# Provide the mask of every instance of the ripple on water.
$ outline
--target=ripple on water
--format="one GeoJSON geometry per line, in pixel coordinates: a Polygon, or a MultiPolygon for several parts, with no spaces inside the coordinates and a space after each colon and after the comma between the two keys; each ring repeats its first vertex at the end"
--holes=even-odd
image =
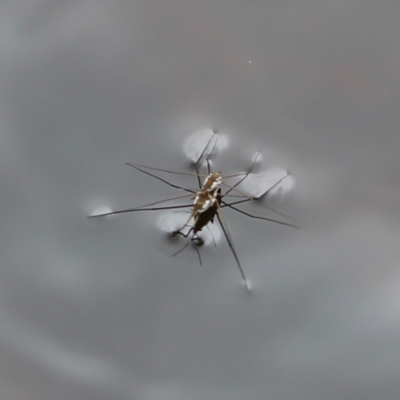
{"type": "Polygon", "coordinates": [[[281,168],[271,168],[259,173],[251,173],[240,185],[240,190],[250,197],[256,198],[260,198],[267,194],[270,197],[280,197],[285,195],[293,189],[295,182],[293,177],[285,170],[281,168]]]}
{"type": "MultiPolygon", "coordinates": [[[[189,213],[177,212],[168,212],[170,213],[165,213],[159,216],[157,220],[157,227],[162,231],[169,234],[181,228],[185,224],[187,223],[190,215],[189,213]]],[[[204,246],[213,246],[218,243],[221,239],[221,232],[219,228],[216,224],[209,224],[198,234],[204,241],[204,246]]],[[[181,231],[185,234],[190,230],[190,225],[181,231]]],[[[194,221],[190,221],[191,223],[194,221]]]]}
{"type": "Polygon", "coordinates": [[[228,138],[224,135],[220,134],[216,134],[212,129],[207,128],[195,132],[188,137],[186,139],[183,144],[183,150],[185,155],[188,159],[194,163],[196,163],[204,151],[204,157],[207,158],[212,152],[214,156],[220,151],[224,150],[228,145],[228,138]]]}

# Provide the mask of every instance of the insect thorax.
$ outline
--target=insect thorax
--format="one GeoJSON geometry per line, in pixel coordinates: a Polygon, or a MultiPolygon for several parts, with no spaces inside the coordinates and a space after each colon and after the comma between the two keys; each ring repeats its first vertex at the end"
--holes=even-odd
{"type": "Polygon", "coordinates": [[[214,206],[217,201],[217,199],[214,193],[210,193],[205,191],[199,191],[194,200],[193,209],[193,216],[196,218],[199,214],[204,212],[211,207],[214,206]]]}
{"type": "Polygon", "coordinates": [[[221,188],[222,178],[220,172],[213,172],[208,175],[204,181],[201,189],[197,193],[193,203],[193,216],[195,220],[195,224],[197,224],[197,220],[202,227],[208,223],[206,222],[212,221],[217,211],[220,200],[218,196],[221,192],[221,188]],[[205,214],[201,216],[202,222],[199,221],[198,220],[201,214],[205,214]]]}
{"type": "Polygon", "coordinates": [[[201,190],[205,192],[213,193],[219,188],[220,188],[222,182],[222,178],[221,173],[217,172],[211,172],[205,179],[203,183],[202,188],[201,190]]]}

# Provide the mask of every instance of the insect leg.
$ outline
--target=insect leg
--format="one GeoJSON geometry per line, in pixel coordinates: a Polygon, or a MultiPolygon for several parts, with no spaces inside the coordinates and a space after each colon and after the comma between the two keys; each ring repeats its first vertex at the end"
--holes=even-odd
{"type": "MultiPolygon", "coordinates": [[[[232,205],[242,203],[247,201],[258,200],[263,197],[268,195],[268,193],[278,185],[285,179],[289,176],[288,172],[286,175],[276,182],[276,183],[260,196],[256,197],[252,197],[248,196],[236,188],[229,185],[224,182],[222,182],[224,185],[241,194],[242,196],[247,198],[247,200],[243,200],[238,202],[231,203],[232,205]]],[[[261,203],[258,204],[261,205],[261,206],[275,213],[291,220],[295,222],[299,222],[298,221],[291,217],[274,209],[271,207],[261,203]]],[[[223,197],[227,195],[226,193],[223,197]]]]}
{"type": "Polygon", "coordinates": [[[147,207],[159,204],[170,201],[174,200],[191,196],[194,196],[191,194],[185,194],[183,195],[175,196],[167,199],[161,200],[146,204],[139,206],[135,207],[138,208],[147,207]]]}
{"type": "MultiPolygon", "coordinates": [[[[101,214],[93,215],[88,216],[88,218],[94,218],[107,216],[117,214],[134,212],[143,211],[155,211],[171,209],[185,208],[192,207],[192,203],[187,205],[183,205],[167,206],[162,207],[142,208],[135,208],[119,210],[101,214]]],[[[140,206],[143,207],[145,206],[140,206]]]]}
{"type": "Polygon", "coordinates": [[[188,245],[190,241],[190,240],[189,238],[186,242],[186,244],[179,250],[173,254],[172,253],[172,257],[173,257],[182,252],[188,245]]]}
{"type": "Polygon", "coordinates": [[[208,224],[207,226],[206,226],[209,232],[210,233],[213,240],[214,247],[218,247],[217,246],[213,233],[212,235],[212,232],[210,228],[208,224]]]}
{"type": "MultiPolygon", "coordinates": [[[[182,248],[172,255],[173,256],[175,256],[183,251],[188,245],[190,241],[194,241],[200,239],[202,242],[202,239],[198,237],[192,236],[190,239],[189,237],[186,243],[182,248]]],[[[200,253],[197,247],[200,245],[198,243],[194,248],[196,251],[199,259],[200,265],[202,265],[202,261],[200,253]]],[[[187,237],[186,235],[185,237],[187,237]]]]}
{"type": "Polygon", "coordinates": [[[202,261],[199,249],[198,250],[197,246],[194,246],[195,251],[196,250],[199,260],[201,267],[202,265],[202,261]]]}
{"type": "Polygon", "coordinates": [[[210,153],[208,155],[206,159],[207,164],[208,174],[212,173],[212,169],[211,167],[210,160],[209,162],[211,156],[218,141],[218,136],[214,143],[210,153]]]}
{"type": "Polygon", "coordinates": [[[288,223],[281,221],[265,217],[257,216],[244,211],[237,208],[232,205],[233,203],[229,204],[222,201],[223,206],[220,207],[228,207],[240,213],[255,219],[265,220],[268,221],[287,226],[293,227],[299,229],[299,226],[288,223]]]}
{"type": "Polygon", "coordinates": [[[240,183],[244,181],[251,172],[253,169],[259,155],[260,155],[259,151],[256,155],[250,168],[239,181],[234,184],[225,194],[225,195],[228,194],[237,187],[240,183]]]}
{"type": "MultiPolygon", "coordinates": [[[[134,168],[138,167],[157,171],[177,175],[196,176],[199,174],[186,172],[181,172],[163,169],[161,168],[152,167],[134,163],[125,163],[125,164],[134,168]]],[[[205,175],[200,175],[201,177],[205,177],[205,175]]]]}
{"type": "MultiPolygon", "coordinates": [[[[238,200],[231,203],[222,202],[223,204],[221,207],[223,208],[228,207],[233,209],[237,211],[237,209],[231,206],[235,205],[240,204],[247,202],[255,200],[251,198],[247,198],[247,199],[238,200]]],[[[261,206],[273,212],[286,218],[295,222],[299,222],[297,220],[291,217],[272,208],[264,204],[258,204],[261,206]]]]}
{"type": "Polygon", "coordinates": [[[217,216],[217,217],[227,241],[230,248],[235,259],[244,283],[246,287],[247,290],[250,291],[250,288],[242,267],[238,257],[234,246],[229,232],[223,216],[221,208],[218,205],[217,216]]]}
{"type": "Polygon", "coordinates": [[[151,173],[147,171],[146,171],[139,167],[133,164],[127,163],[125,164],[128,165],[136,169],[145,174],[153,177],[161,181],[174,188],[175,188],[191,193],[195,194],[196,192],[193,190],[187,189],[171,183],[166,180],[151,173]]]}
{"type": "MultiPolygon", "coordinates": [[[[214,132],[210,139],[209,139],[207,143],[196,162],[194,164],[197,175],[197,176],[199,187],[200,189],[202,186],[202,184],[200,178],[201,175],[199,173],[199,164],[203,157],[208,147],[212,141],[216,133],[214,132]]],[[[215,142],[214,145],[212,149],[210,154],[211,154],[215,146],[215,142]]]]}
{"type": "Polygon", "coordinates": [[[184,237],[188,237],[189,234],[193,231],[193,227],[191,227],[189,231],[185,234],[180,231],[186,227],[187,227],[189,222],[193,217],[192,212],[191,214],[184,225],[180,228],[172,232],[172,235],[176,235],[178,234],[184,237]]]}

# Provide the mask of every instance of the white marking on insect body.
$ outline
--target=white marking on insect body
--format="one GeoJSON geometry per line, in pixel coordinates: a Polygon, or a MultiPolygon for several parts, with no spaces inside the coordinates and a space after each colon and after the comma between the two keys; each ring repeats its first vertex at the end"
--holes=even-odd
{"type": "Polygon", "coordinates": [[[202,204],[200,209],[199,212],[203,212],[207,210],[212,204],[212,201],[209,199],[207,200],[202,204]]]}
{"type": "Polygon", "coordinates": [[[203,183],[201,191],[209,192],[213,192],[221,186],[222,182],[222,177],[220,173],[218,172],[211,172],[206,178],[203,183]]]}
{"type": "Polygon", "coordinates": [[[215,204],[216,198],[211,194],[207,192],[199,192],[194,201],[193,206],[192,212],[192,216],[195,217],[200,213],[201,213],[209,209],[211,206],[215,204]]]}
{"type": "Polygon", "coordinates": [[[208,174],[203,183],[203,189],[208,183],[208,182],[211,178],[212,174],[208,174]]]}
{"type": "Polygon", "coordinates": [[[222,182],[222,178],[221,176],[217,176],[216,179],[212,183],[209,189],[207,190],[212,192],[214,191],[220,187],[222,182]]]}

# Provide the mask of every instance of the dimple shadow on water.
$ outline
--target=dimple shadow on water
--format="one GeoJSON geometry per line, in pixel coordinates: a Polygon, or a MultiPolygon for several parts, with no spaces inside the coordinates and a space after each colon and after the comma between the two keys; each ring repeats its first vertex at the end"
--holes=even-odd
{"type": "Polygon", "coordinates": [[[219,134],[208,128],[194,132],[186,138],[183,144],[183,151],[185,155],[191,162],[196,163],[203,154],[205,160],[212,154],[215,156],[221,151],[228,147],[228,139],[225,135],[219,134]]]}

